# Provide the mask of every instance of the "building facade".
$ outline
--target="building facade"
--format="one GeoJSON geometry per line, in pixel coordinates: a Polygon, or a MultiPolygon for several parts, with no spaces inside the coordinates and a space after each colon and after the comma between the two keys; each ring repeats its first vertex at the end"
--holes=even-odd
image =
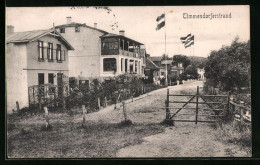
{"type": "MultiPolygon", "coordinates": [[[[7,111],[10,112],[14,109],[16,109],[16,101],[18,101],[21,107],[28,106],[30,100],[29,93],[29,87],[47,84],[59,85],[59,86],[68,80],[68,75],[69,71],[68,64],[68,50],[73,50],[73,48],[57,31],[53,29],[22,32],[14,32],[14,26],[7,26],[6,47],[6,73],[7,111]]],[[[67,87],[65,85],[61,92],[67,87]]]]}
{"type": "Polygon", "coordinates": [[[109,77],[126,73],[136,74],[140,75],[144,75],[145,59],[145,49],[140,49],[143,44],[139,42],[124,36],[124,31],[120,31],[119,35],[115,34],[111,34],[111,33],[101,36],[101,53],[100,64],[101,62],[100,73],[101,77],[109,77]]]}
{"type": "Polygon", "coordinates": [[[67,24],[56,26],[55,25],[55,29],[60,32],[63,37],[70,42],[75,49],[75,51],[69,53],[69,71],[70,69],[69,77],[73,77],[78,78],[82,80],[89,80],[95,78],[109,77],[125,73],[132,73],[143,74],[144,66],[144,59],[143,55],[146,51],[141,51],[140,47],[141,43],[138,42],[124,36],[123,33],[117,34],[119,35],[109,33],[103,30],[97,28],[97,23],[92,27],[85,24],[76,23],[71,21],[71,17],[67,17],[67,24]]]}

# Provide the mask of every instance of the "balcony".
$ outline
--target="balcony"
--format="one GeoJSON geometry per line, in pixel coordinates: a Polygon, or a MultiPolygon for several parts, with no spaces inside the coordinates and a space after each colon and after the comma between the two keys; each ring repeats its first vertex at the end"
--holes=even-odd
{"type": "Polygon", "coordinates": [[[139,54],[138,56],[138,53],[134,52],[132,52],[120,49],[112,49],[110,50],[102,50],[101,53],[103,55],[121,55],[131,57],[141,58],[139,54]]]}
{"type": "Polygon", "coordinates": [[[137,57],[137,53],[132,52],[124,50],[119,49],[121,50],[119,50],[120,55],[122,55],[132,57],[137,57]]]}

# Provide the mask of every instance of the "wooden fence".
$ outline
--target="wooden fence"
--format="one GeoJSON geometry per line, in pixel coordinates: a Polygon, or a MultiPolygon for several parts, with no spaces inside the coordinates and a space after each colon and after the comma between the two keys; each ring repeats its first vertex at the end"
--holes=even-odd
{"type": "Polygon", "coordinates": [[[240,104],[234,103],[232,98],[231,97],[230,105],[230,109],[233,114],[234,114],[234,119],[240,121],[240,124],[251,123],[251,108],[248,107],[244,105],[244,104],[241,100],[240,104]]]}

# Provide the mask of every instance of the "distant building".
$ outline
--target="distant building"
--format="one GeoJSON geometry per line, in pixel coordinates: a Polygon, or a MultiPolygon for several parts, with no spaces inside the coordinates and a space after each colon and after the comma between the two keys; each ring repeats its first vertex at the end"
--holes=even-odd
{"type": "MultiPolygon", "coordinates": [[[[53,29],[43,30],[27,31],[23,32],[14,32],[14,26],[7,26],[6,41],[6,75],[7,97],[7,111],[11,112],[12,109],[16,109],[16,101],[18,101],[21,107],[28,106],[29,102],[29,97],[28,95],[30,86],[48,84],[52,84],[61,86],[62,83],[68,80],[69,69],[68,64],[68,50],[73,50],[73,48],[57,31],[53,29]]],[[[64,92],[64,89],[69,87],[64,85],[64,88],[59,88],[58,93],[64,92]]],[[[35,95],[39,95],[38,91],[33,91],[35,95]]]]}
{"type": "Polygon", "coordinates": [[[160,69],[158,73],[158,75],[160,78],[165,77],[166,71],[166,64],[167,66],[167,70],[168,74],[172,73],[176,75],[177,76],[178,76],[184,72],[184,68],[183,63],[178,63],[174,61],[170,60],[162,60],[162,57],[160,56],[155,56],[153,57],[148,57],[153,63],[157,65],[160,69]]]}
{"type": "Polygon", "coordinates": [[[178,63],[174,61],[173,60],[171,68],[171,72],[175,75],[179,76],[180,74],[184,73],[184,68],[183,63],[179,62],[178,63]]]}
{"type": "Polygon", "coordinates": [[[97,28],[97,23],[92,27],[85,24],[77,23],[71,21],[71,17],[67,17],[67,24],[61,25],[55,27],[61,34],[64,38],[70,42],[75,49],[75,51],[69,53],[69,61],[70,77],[74,77],[83,79],[88,80],[92,78],[96,78],[113,76],[125,73],[135,73],[140,75],[144,74],[145,61],[145,49],[141,49],[142,43],[129,38],[124,35],[124,31],[122,31],[118,34],[112,34],[105,31],[97,28]]]}
{"type": "Polygon", "coordinates": [[[153,81],[159,81],[160,75],[160,67],[155,64],[150,58],[147,58],[146,63],[145,71],[144,72],[146,77],[148,77],[148,79],[153,79],[153,81]]]}
{"type": "Polygon", "coordinates": [[[203,67],[203,69],[199,68],[197,68],[197,73],[198,71],[199,77],[200,79],[204,79],[205,77],[204,78],[205,71],[203,67]]]}

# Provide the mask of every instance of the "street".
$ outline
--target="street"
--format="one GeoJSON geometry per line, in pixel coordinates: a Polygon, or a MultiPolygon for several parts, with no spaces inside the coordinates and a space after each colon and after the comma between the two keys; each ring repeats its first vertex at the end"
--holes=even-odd
{"type": "MultiPolygon", "coordinates": [[[[247,152],[240,149],[237,145],[231,144],[225,144],[215,137],[217,133],[210,125],[209,123],[200,123],[196,124],[192,122],[190,123],[176,122],[175,126],[167,127],[165,132],[143,138],[143,143],[126,147],[121,149],[117,152],[116,157],[221,157],[225,156],[229,157],[238,156],[248,156],[247,152]]],[[[127,101],[127,111],[129,119],[135,124],[139,123],[140,124],[161,123],[165,118],[165,109],[161,109],[164,105],[164,101],[166,98],[166,94],[167,88],[163,88],[152,92],[145,96],[140,96],[140,98],[134,98],[137,101],[131,102],[131,100],[127,101]]],[[[122,106],[119,110],[113,110],[114,106],[110,106],[105,109],[95,113],[88,114],[88,119],[91,120],[101,121],[107,123],[118,123],[123,120],[122,106]]],[[[192,82],[176,86],[167,87],[170,89],[170,93],[179,94],[183,92],[196,92],[196,87],[204,85],[202,81],[192,82]]]]}

